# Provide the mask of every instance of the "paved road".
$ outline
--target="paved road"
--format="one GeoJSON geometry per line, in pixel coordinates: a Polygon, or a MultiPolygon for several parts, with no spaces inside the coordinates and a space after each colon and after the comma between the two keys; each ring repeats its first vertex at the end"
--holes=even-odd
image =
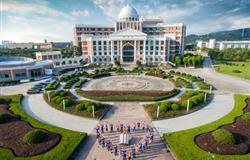
{"type": "Polygon", "coordinates": [[[99,121],[95,120],[94,120],[81,117],[69,114],[63,112],[55,109],[49,106],[43,99],[42,94],[35,94],[37,95],[24,96],[24,98],[22,102],[22,105],[27,113],[33,117],[41,121],[58,127],[65,128],[71,130],[89,133],[91,133],[93,129],[99,121]]]}

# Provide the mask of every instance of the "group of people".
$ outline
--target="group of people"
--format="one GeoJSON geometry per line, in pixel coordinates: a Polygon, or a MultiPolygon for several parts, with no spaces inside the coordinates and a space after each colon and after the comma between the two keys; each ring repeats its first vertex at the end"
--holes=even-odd
{"type": "Polygon", "coordinates": [[[141,153],[145,150],[149,148],[151,143],[153,142],[154,136],[154,129],[148,125],[146,125],[146,127],[144,122],[137,122],[129,124],[124,125],[124,124],[119,122],[115,125],[111,124],[101,124],[96,126],[96,138],[100,146],[101,146],[106,149],[112,153],[116,156],[120,156],[124,159],[130,159],[137,157],[135,156],[141,153]],[[101,133],[108,132],[114,132],[116,131],[122,133],[126,133],[130,134],[132,130],[133,131],[137,131],[135,130],[145,130],[146,134],[146,135],[139,143],[135,144],[129,149],[124,149],[126,148],[122,146],[124,145],[114,144],[111,139],[103,137],[101,133]]]}
{"type": "Polygon", "coordinates": [[[95,129],[96,129],[96,133],[99,132],[103,133],[106,132],[113,132],[115,131],[123,133],[130,133],[131,131],[142,130],[140,129],[145,130],[148,132],[150,128],[151,127],[147,124],[145,127],[145,123],[144,121],[140,122],[141,121],[130,123],[132,124],[128,124],[120,123],[119,121],[115,124],[112,123],[108,124],[107,123],[103,124],[97,125],[95,129]]]}

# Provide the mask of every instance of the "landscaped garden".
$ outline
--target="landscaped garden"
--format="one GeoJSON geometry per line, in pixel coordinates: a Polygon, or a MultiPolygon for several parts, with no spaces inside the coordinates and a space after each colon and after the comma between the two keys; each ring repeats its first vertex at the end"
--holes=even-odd
{"type": "Polygon", "coordinates": [[[21,105],[21,95],[10,96],[0,97],[0,136],[0,159],[8,160],[19,159],[37,159],[35,160],[44,159],[69,159],[72,154],[78,146],[86,136],[86,133],[75,132],[45,124],[38,121],[29,116],[23,109],[21,105]]]}
{"type": "Polygon", "coordinates": [[[101,101],[156,101],[166,99],[178,94],[179,92],[179,90],[175,89],[171,91],[152,91],[154,90],[146,91],[125,91],[107,90],[83,90],[77,89],[76,92],[80,95],[89,99],[91,99],[101,101]]]}
{"type": "Polygon", "coordinates": [[[102,117],[109,108],[111,106],[103,104],[89,101],[77,101],[76,97],[73,96],[70,91],[60,90],[56,90],[58,91],[53,91],[46,93],[44,93],[44,98],[47,103],[51,106],[59,110],[67,112],[73,114],[85,117],[94,118],[96,118],[98,119],[102,117]],[[95,116],[96,117],[93,117],[92,107],[94,106],[95,116]]]}
{"type": "Polygon", "coordinates": [[[174,153],[177,159],[182,160],[186,160],[187,156],[191,160],[201,160],[208,159],[229,160],[233,159],[242,160],[250,159],[249,146],[249,118],[246,114],[250,111],[249,106],[250,105],[249,96],[243,95],[235,95],[235,105],[232,111],[224,117],[216,121],[206,125],[192,129],[171,133],[164,134],[164,138],[166,142],[170,147],[174,153]],[[199,146],[196,144],[200,142],[199,146]],[[249,99],[246,101],[247,97],[249,99]],[[248,107],[246,107],[248,102],[248,107]],[[201,136],[206,136],[205,138],[201,136]]]}
{"type": "Polygon", "coordinates": [[[207,94],[205,98],[205,93],[201,91],[194,90],[192,91],[187,91],[182,95],[180,96],[178,101],[167,101],[159,102],[152,104],[151,104],[144,106],[144,108],[150,117],[155,120],[158,119],[168,118],[176,116],[178,116],[190,113],[195,111],[199,109],[204,106],[211,101],[212,97],[212,95],[211,94],[207,94]],[[159,114],[157,118],[157,109],[159,106],[159,114]],[[187,110],[188,107],[188,112],[187,110]]]}

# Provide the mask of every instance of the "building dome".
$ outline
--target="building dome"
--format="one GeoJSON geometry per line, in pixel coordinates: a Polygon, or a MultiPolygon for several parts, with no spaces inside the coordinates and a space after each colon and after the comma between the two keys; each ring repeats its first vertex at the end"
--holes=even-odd
{"type": "Polygon", "coordinates": [[[118,18],[119,18],[120,21],[139,21],[139,16],[136,10],[136,9],[129,5],[128,5],[124,7],[119,14],[118,18]]]}

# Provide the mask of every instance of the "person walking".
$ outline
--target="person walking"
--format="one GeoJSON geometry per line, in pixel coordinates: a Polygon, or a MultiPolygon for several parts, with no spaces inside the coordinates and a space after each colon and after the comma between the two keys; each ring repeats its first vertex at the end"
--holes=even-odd
{"type": "Polygon", "coordinates": [[[145,130],[145,124],[143,120],[142,123],[142,130],[145,130]]]}
{"type": "Polygon", "coordinates": [[[140,122],[137,122],[137,129],[140,129],[140,122]]]}
{"type": "Polygon", "coordinates": [[[114,147],[114,155],[116,156],[118,153],[118,146],[116,144],[114,147]]]}
{"type": "Polygon", "coordinates": [[[132,158],[136,158],[136,151],[134,146],[131,150],[132,154],[132,158]]]}
{"type": "Polygon", "coordinates": [[[105,131],[108,132],[108,124],[105,124],[105,131]]]}
{"type": "Polygon", "coordinates": [[[110,127],[110,131],[113,132],[113,124],[111,122],[110,127]]]}
{"type": "Polygon", "coordinates": [[[101,126],[101,133],[104,133],[104,127],[102,123],[101,126]]]}
{"type": "Polygon", "coordinates": [[[131,152],[129,149],[127,152],[127,159],[130,160],[131,160],[132,157],[131,152]]]}

